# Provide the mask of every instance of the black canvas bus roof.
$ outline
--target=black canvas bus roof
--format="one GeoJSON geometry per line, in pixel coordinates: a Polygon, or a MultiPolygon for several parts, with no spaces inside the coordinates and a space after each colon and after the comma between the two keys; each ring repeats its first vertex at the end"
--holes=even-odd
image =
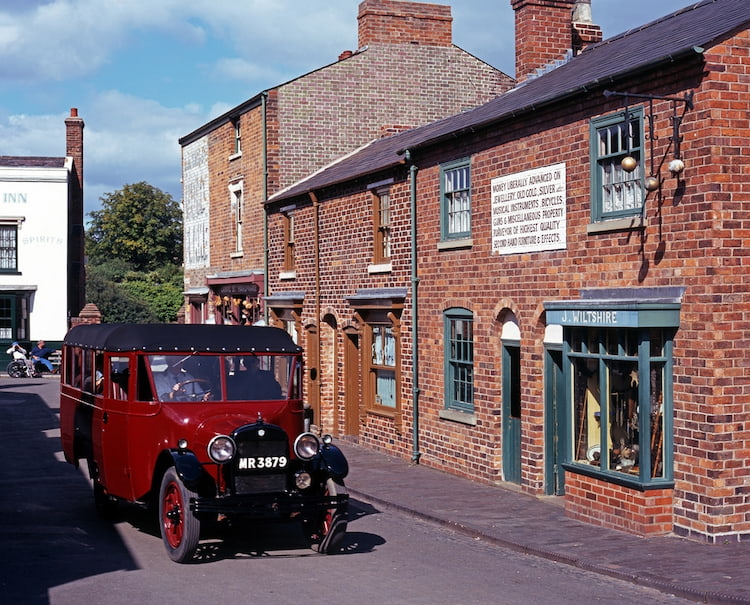
{"type": "Polygon", "coordinates": [[[202,324],[88,324],[76,326],[69,331],[64,340],[64,344],[117,352],[134,351],[155,352],[186,351],[222,353],[243,352],[298,353],[303,349],[294,343],[288,333],[279,328],[263,326],[214,325],[202,324]]]}

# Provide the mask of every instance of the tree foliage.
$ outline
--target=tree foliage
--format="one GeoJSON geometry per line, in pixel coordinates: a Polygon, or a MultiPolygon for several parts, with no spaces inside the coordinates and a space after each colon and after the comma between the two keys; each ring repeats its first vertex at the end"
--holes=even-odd
{"type": "Polygon", "coordinates": [[[90,213],[91,221],[86,236],[87,264],[87,300],[96,304],[101,312],[103,322],[126,322],[139,323],[176,321],[183,300],[182,295],[183,278],[181,265],[183,234],[181,209],[170,195],[142,181],[101,197],[102,209],[90,213]]]}
{"type": "Polygon", "coordinates": [[[132,185],[125,185],[122,190],[106,194],[101,199],[102,209],[90,213],[91,220],[88,235],[90,246],[88,253],[91,262],[102,263],[110,259],[118,259],[127,263],[135,270],[153,271],[165,265],[180,264],[182,259],[183,230],[181,208],[170,195],[143,181],[132,185]]]}

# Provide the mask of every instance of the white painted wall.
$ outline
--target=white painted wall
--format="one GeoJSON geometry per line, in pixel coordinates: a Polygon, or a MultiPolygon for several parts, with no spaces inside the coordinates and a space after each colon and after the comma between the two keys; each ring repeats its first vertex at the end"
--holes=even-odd
{"type": "Polygon", "coordinates": [[[0,273],[0,286],[4,290],[36,288],[31,300],[29,340],[62,340],[67,331],[67,256],[68,234],[68,183],[69,173],[67,168],[20,168],[0,167],[0,219],[23,218],[18,233],[18,275],[0,273]]]}

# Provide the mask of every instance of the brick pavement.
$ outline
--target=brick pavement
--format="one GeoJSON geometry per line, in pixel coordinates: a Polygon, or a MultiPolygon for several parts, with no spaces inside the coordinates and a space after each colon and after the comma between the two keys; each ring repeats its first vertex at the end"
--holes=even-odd
{"type": "Polygon", "coordinates": [[[618,531],[586,524],[567,517],[560,498],[531,496],[511,487],[498,487],[478,483],[346,442],[338,443],[349,460],[350,470],[347,486],[352,497],[384,510],[389,509],[413,515],[494,544],[653,588],[704,603],[750,603],[750,543],[707,544],[673,536],[643,538],[618,531]]]}

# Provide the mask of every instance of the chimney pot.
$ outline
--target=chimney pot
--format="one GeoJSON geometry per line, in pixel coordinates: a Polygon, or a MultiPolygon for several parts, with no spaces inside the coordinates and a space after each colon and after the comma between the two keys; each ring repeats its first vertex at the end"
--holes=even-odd
{"type": "Polygon", "coordinates": [[[592,24],[591,0],[577,0],[573,8],[572,17],[572,21],[575,23],[579,23],[592,24]]]}

